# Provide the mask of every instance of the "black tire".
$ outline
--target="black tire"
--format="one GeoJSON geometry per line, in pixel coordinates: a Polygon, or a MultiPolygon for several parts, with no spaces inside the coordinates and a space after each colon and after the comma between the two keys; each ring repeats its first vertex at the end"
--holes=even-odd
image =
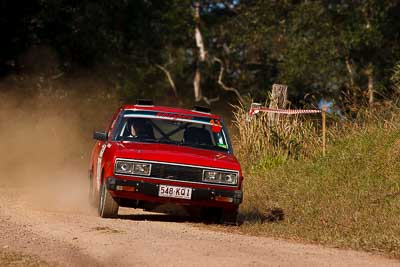
{"type": "Polygon", "coordinates": [[[221,223],[222,213],[223,210],[220,208],[208,207],[204,207],[206,208],[201,208],[201,219],[206,223],[221,223]]]}
{"type": "Polygon", "coordinates": [[[239,225],[238,220],[238,208],[233,209],[211,208],[203,208],[202,211],[202,219],[207,223],[215,223],[227,225],[231,225],[235,226],[239,225]]]}
{"type": "Polygon", "coordinates": [[[117,217],[118,213],[119,206],[118,204],[113,198],[107,189],[105,184],[103,183],[101,186],[99,202],[98,209],[99,216],[103,218],[113,218],[117,217]]]}

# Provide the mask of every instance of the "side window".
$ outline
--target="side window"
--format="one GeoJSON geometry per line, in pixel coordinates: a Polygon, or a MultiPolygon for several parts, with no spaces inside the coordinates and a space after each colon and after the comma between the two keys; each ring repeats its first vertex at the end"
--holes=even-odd
{"type": "Polygon", "coordinates": [[[119,115],[123,112],[120,109],[118,112],[114,114],[112,121],[108,129],[107,130],[108,136],[112,137],[113,140],[116,133],[116,129],[118,128],[118,124],[121,120],[122,118],[123,117],[119,115]]]}
{"type": "Polygon", "coordinates": [[[124,120],[123,123],[121,123],[122,126],[120,131],[119,132],[118,138],[123,138],[123,136],[125,136],[129,135],[128,130],[129,130],[127,126],[127,120],[124,120]]]}
{"type": "Polygon", "coordinates": [[[112,130],[114,127],[116,119],[114,119],[108,131],[108,136],[110,136],[112,132],[112,130]]]}

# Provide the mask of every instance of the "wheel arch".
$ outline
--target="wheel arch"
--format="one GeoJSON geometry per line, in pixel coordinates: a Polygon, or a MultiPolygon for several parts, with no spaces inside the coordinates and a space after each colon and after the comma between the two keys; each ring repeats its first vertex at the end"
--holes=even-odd
{"type": "Polygon", "coordinates": [[[100,181],[100,185],[102,185],[104,183],[105,177],[105,172],[104,165],[101,169],[100,181]]]}

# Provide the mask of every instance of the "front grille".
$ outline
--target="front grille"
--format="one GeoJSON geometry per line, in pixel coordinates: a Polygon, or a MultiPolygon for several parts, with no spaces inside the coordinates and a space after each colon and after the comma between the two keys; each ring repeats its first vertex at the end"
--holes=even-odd
{"type": "Polygon", "coordinates": [[[157,178],[182,181],[197,182],[202,182],[203,169],[202,168],[186,166],[175,165],[159,163],[152,163],[151,172],[150,177],[157,178]]]}
{"type": "Polygon", "coordinates": [[[213,170],[227,172],[236,172],[237,176],[239,174],[237,171],[215,168],[210,168],[203,166],[183,165],[171,163],[140,160],[122,159],[116,159],[118,160],[147,163],[151,164],[151,171],[150,175],[128,174],[120,174],[123,175],[132,176],[144,178],[157,179],[162,179],[166,180],[187,182],[194,183],[198,183],[211,184],[221,186],[236,186],[238,185],[225,184],[209,182],[203,182],[203,171],[208,170],[213,170]]]}

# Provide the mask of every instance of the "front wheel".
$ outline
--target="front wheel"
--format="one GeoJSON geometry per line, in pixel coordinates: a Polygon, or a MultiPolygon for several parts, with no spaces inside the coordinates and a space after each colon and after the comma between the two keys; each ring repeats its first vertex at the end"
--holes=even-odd
{"type": "Polygon", "coordinates": [[[118,204],[113,198],[107,189],[105,184],[104,182],[101,186],[100,193],[100,199],[98,208],[99,216],[103,218],[115,218],[118,214],[119,205],[118,204]]]}

